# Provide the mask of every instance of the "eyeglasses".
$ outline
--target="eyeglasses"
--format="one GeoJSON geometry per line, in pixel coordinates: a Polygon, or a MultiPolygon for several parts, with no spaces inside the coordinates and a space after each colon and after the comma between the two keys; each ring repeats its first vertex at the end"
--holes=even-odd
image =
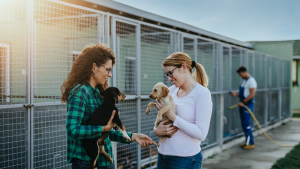
{"type": "Polygon", "coordinates": [[[173,73],[172,73],[175,69],[179,68],[177,67],[175,68],[170,71],[164,74],[166,75],[164,75],[167,79],[168,77],[172,78],[173,77],[173,73]]]}
{"type": "Polygon", "coordinates": [[[107,71],[108,75],[111,71],[113,69],[104,65],[99,65],[105,67],[107,71]]]}

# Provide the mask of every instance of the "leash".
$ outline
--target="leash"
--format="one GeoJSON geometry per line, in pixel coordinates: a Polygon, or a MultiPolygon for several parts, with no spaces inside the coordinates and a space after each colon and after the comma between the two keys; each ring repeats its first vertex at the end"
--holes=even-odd
{"type": "MultiPolygon", "coordinates": [[[[279,143],[275,141],[270,137],[266,134],[260,125],[253,113],[248,107],[244,105],[243,107],[246,108],[251,115],[257,125],[264,135],[266,137],[272,142],[277,145],[284,147],[293,147],[296,145],[286,145],[279,143]]],[[[237,105],[232,105],[234,106],[230,106],[229,109],[235,108],[236,107],[240,107],[237,105]]]]}

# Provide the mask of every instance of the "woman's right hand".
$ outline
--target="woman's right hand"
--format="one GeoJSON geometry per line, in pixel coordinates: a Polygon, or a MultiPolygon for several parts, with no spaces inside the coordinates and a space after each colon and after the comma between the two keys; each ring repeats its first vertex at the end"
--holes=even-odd
{"type": "Polygon", "coordinates": [[[116,112],[114,109],[113,111],[110,119],[105,127],[106,127],[106,131],[110,131],[114,126],[114,123],[112,121],[116,112]]]}
{"type": "Polygon", "coordinates": [[[174,126],[172,126],[172,123],[171,123],[167,125],[164,124],[170,120],[168,119],[164,121],[161,121],[157,127],[157,128],[154,129],[154,133],[159,137],[166,135],[168,135],[172,134],[176,132],[178,128],[174,126]]]}

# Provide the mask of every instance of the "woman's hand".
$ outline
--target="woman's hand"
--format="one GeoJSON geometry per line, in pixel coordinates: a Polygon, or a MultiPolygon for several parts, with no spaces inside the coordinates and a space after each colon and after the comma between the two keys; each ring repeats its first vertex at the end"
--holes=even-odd
{"type": "MultiPolygon", "coordinates": [[[[106,127],[106,131],[109,131],[114,127],[114,123],[112,121],[116,112],[114,109],[113,111],[110,119],[105,127],[106,127]]],[[[103,131],[104,131],[104,130],[103,129],[103,131]]]]}
{"type": "Polygon", "coordinates": [[[170,120],[168,119],[164,121],[161,121],[159,125],[158,124],[157,128],[154,129],[154,133],[159,137],[166,135],[169,135],[174,133],[179,129],[176,127],[171,125],[173,124],[171,123],[167,125],[164,124],[170,120]]]}
{"type": "Polygon", "coordinates": [[[153,144],[157,145],[157,143],[155,142],[150,138],[146,135],[145,134],[133,133],[132,136],[132,142],[135,141],[143,147],[148,146],[153,144]]]}

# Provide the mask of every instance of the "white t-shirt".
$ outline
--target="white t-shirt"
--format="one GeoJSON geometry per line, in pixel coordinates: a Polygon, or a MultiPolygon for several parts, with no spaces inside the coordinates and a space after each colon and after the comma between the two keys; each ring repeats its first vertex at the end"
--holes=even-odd
{"type": "Polygon", "coordinates": [[[159,153],[165,155],[179,156],[183,157],[192,156],[198,154],[201,150],[200,145],[201,141],[204,141],[208,133],[211,118],[212,110],[212,105],[211,94],[209,90],[198,83],[197,83],[195,87],[187,96],[183,97],[178,97],[177,94],[179,88],[176,88],[175,85],[171,86],[169,90],[174,99],[176,106],[177,111],[177,115],[173,125],[179,128],[176,133],[175,132],[171,138],[167,138],[163,141],[158,149],[159,153]]]}
{"type": "Polygon", "coordinates": [[[245,79],[242,83],[241,86],[244,87],[244,97],[247,98],[250,94],[250,88],[257,88],[257,83],[255,79],[251,76],[248,80],[247,78],[247,82],[245,79]]]}

